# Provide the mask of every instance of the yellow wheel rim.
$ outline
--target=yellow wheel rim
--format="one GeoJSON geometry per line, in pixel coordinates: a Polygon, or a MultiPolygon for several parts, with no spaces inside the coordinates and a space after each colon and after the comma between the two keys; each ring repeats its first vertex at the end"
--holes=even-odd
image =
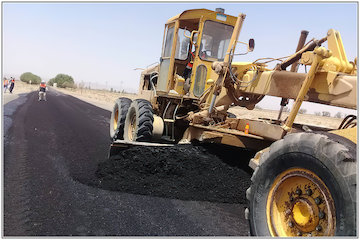
{"type": "Polygon", "coordinates": [[[134,141],[135,137],[136,127],[136,114],[133,114],[130,120],[130,124],[128,130],[128,136],[130,141],[134,141]]]}
{"type": "Polygon", "coordinates": [[[118,117],[119,113],[118,109],[115,110],[113,125],[114,126],[114,130],[115,132],[118,127],[118,121],[119,115],[118,117]]]}
{"type": "Polygon", "coordinates": [[[315,174],[311,171],[301,168],[292,168],[280,174],[275,180],[271,187],[267,198],[266,213],[267,221],[270,232],[272,236],[292,237],[293,236],[303,236],[307,237],[314,236],[333,236],[335,232],[335,226],[336,222],[335,215],[335,208],[332,196],[323,181],[315,174]]]}

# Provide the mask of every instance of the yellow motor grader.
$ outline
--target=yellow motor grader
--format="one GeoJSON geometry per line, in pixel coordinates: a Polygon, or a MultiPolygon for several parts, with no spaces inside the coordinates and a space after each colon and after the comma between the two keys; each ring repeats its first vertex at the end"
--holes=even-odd
{"type": "Polygon", "coordinates": [[[293,55],[282,59],[262,59],[252,62],[234,62],[236,44],[244,44],[247,48],[246,54],[254,49],[254,42],[251,38],[248,43],[237,42],[245,17],[244,13],[236,17],[225,14],[223,8],[212,11],[204,9],[187,10],[168,20],[165,25],[163,45],[159,64],[148,68],[142,72],[139,90],[139,99],[132,101],[126,98],[120,98],[116,101],[110,123],[110,134],[113,141],[110,150],[110,155],[116,154],[119,149],[134,145],[158,146],[189,143],[194,141],[217,143],[256,150],[257,152],[248,165],[254,169],[251,187],[245,192],[250,205],[245,211],[245,216],[249,220],[251,235],[260,236],[355,236],[357,227],[356,211],[357,207],[357,170],[356,151],[357,137],[356,116],[351,115],[345,118],[337,130],[318,126],[295,124],[294,120],[303,101],[318,103],[352,109],[356,109],[357,79],[357,63],[348,61],[341,38],[340,33],[332,29],[320,40],[313,39],[305,44],[308,31],[302,31],[296,51],[293,55]],[[282,98],[278,119],[248,119],[232,116],[227,112],[230,106],[236,105],[252,110],[264,96],[274,96],[282,98]],[[282,121],[280,116],[289,99],[295,100],[288,117],[282,121]],[[299,64],[311,67],[307,73],[297,73],[299,64]],[[274,69],[268,69],[267,62],[280,60],[274,69]],[[320,45],[327,41],[328,50],[320,45]]]}

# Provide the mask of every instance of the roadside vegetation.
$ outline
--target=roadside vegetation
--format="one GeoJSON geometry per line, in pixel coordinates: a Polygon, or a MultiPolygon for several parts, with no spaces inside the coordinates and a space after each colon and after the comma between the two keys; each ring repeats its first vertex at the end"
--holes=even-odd
{"type": "Polygon", "coordinates": [[[64,74],[57,74],[55,78],[50,79],[48,83],[51,86],[53,86],[55,82],[57,86],[57,87],[64,88],[75,88],[77,87],[72,77],[68,75],[64,74]]]}
{"type": "Polygon", "coordinates": [[[30,72],[26,72],[24,73],[20,76],[20,80],[29,84],[40,84],[41,80],[42,79],[38,76],[30,72]]]}

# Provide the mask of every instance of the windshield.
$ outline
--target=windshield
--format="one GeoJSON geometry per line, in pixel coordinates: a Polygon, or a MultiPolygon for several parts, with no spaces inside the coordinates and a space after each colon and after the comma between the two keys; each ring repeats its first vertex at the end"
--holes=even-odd
{"type": "Polygon", "coordinates": [[[231,37],[233,30],[233,26],[226,25],[221,23],[210,21],[205,21],[204,28],[200,46],[199,57],[204,60],[214,61],[218,60],[219,61],[223,61],[225,57],[226,53],[231,37]]]}
{"type": "Polygon", "coordinates": [[[190,40],[184,36],[184,31],[187,36],[190,36],[190,32],[188,30],[182,29],[180,28],[178,31],[177,45],[176,47],[175,58],[181,60],[185,60],[188,58],[189,50],[190,40]]]}

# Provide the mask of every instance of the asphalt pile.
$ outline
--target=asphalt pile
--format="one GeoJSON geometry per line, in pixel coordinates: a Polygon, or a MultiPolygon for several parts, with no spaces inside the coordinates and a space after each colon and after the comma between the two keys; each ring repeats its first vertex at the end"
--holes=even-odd
{"type": "Polygon", "coordinates": [[[198,146],[188,145],[177,145],[172,147],[134,147],[124,150],[118,155],[112,157],[98,164],[97,170],[95,174],[97,178],[96,185],[101,188],[113,191],[117,191],[177,199],[186,200],[218,202],[229,203],[246,203],[245,192],[250,185],[251,170],[247,167],[249,160],[254,154],[245,150],[234,149],[221,146],[207,145],[198,146]]]}

